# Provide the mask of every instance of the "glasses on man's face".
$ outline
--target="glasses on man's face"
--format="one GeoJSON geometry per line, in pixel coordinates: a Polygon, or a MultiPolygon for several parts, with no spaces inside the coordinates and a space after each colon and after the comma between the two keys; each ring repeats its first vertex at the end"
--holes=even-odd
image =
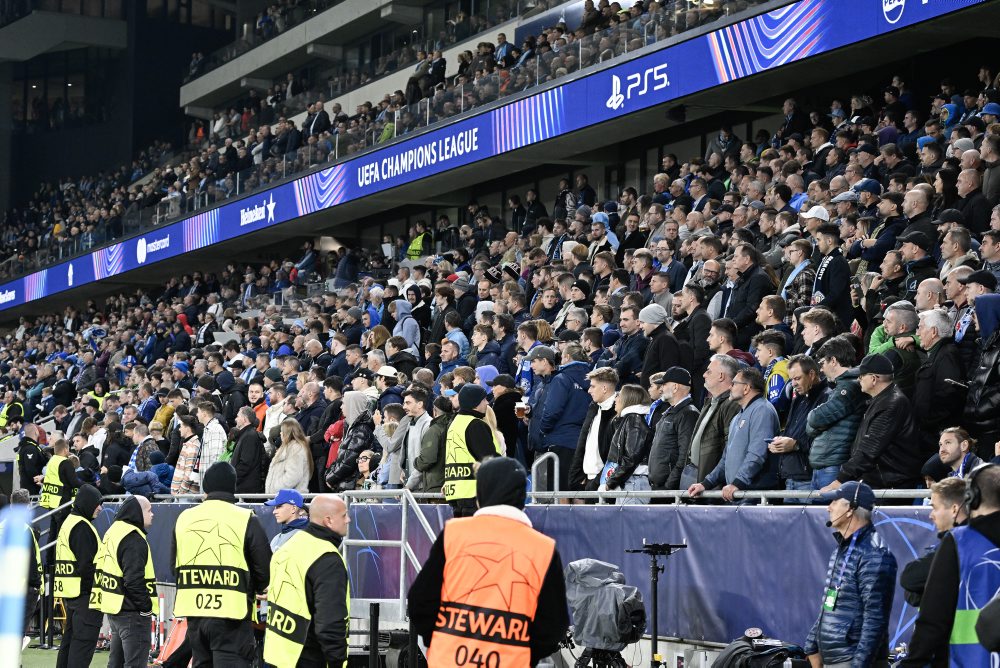
{"type": "Polygon", "coordinates": [[[719,272],[715,270],[703,270],[703,274],[706,276],[718,276],[719,272]]]}
{"type": "Polygon", "coordinates": [[[735,386],[736,385],[748,385],[748,383],[747,382],[738,380],[734,380],[732,384],[735,386]]]}
{"type": "Polygon", "coordinates": [[[371,458],[368,456],[359,456],[357,461],[370,461],[371,458]]]}

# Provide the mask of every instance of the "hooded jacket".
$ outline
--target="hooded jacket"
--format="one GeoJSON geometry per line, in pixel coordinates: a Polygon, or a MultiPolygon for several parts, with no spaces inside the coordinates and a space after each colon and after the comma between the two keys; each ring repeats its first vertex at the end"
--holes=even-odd
{"type": "Polygon", "coordinates": [[[669,330],[665,324],[660,324],[648,337],[648,344],[644,356],[640,382],[643,387],[648,389],[650,382],[649,377],[656,373],[664,371],[674,366],[682,365],[680,345],[676,337],[669,330]]]}
{"type": "Polygon", "coordinates": [[[407,342],[407,346],[406,351],[415,356],[419,355],[419,349],[421,345],[420,325],[412,313],[412,306],[406,299],[396,299],[393,303],[395,307],[396,316],[396,323],[392,331],[392,336],[402,336],[407,342]]]}
{"type": "Polygon", "coordinates": [[[119,545],[117,557],[118,563],[123,573],[122,577],[124,596],[121,613],[134,612],[147,613],[151,611],[151,602],[145,579],[145,568],[150,549],[146,539],[142,508],[135,496],[129,496],[121,505],[115,517],[115,522],[125,522],[139,529],[142,535],[131,532],[123,538],[119,545]]]}
{"type": "Polygon", "coordinates": [[[499,345],[494,341],[489,341],[482,349],[475,352],[475,368],[490,365],[499,369],[501,357],[501,350],[499,345]]]}
{"type": "Polygon", "coordinates": [[[1000,294],[989,294],[977,297],[975,301],[975,310],[980,329],[980,351],[978,363],[971,373],[969,379],[969,388],[965,405],[965,424],[979,437],[1000,431],[1000,361],[1000,294]]]}
{"type": "Polygon", "coordinates": [[[386,364],[393,367],[398,371],[405,374],[408,378],[412,378],[413,371],[419,366],[419,362],[416,356],[407,350],[402,350],[386,360],[386,364]]]}
{"type": "Polygon", "coordinates": [[[358,475],[357,458],[367,448],[378,447],[374,434],[375,426],[368,408],[368,398],[362,393],[352,391],[345,393],[342,401],[343,413],[345,417],[345,430],[335,462],[326,480],[327,484],[336,491],[353,488],[358,475]]]}
{"type": "MultiPolygon", "coordinates": [[[[79,522],[71,531],[68,537],[68,541],[70,548],[77,559],[76,568],[81,579],[80,594],[83,600],[88,600],[96,567],[94,559],[100,543],[94,532],[79,522]]],[[[102,497],[98,489],[90,485],[85,484],[80,488],[74,501],[71,514],[79,516],[92,525],[96,508],[101,505],[102,497]]]]}

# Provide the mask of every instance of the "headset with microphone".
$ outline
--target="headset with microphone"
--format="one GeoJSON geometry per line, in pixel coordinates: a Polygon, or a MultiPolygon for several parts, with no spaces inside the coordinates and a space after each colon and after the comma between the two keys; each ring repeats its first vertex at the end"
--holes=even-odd
{"type": "MultiPolygon", "coordinates": [[[[853,513],[858,507],[858,497],[860,490],[860,482],[855,485],[855,492],[853,498],[849,503],[849,509],[842,514],[836,519],[836,523],[848,515],[853,513]]],[[[834,526],[835,521],[829,519],[826,523],[826,527],[830,528],[834,526]]]]}
{"type": "Polygon", "coordinates": [[[984,463],[972,470],[969,474],[967,480],[967,487],[964,498],[964,503],[967,509],[970,513],[979,508],[982,502],[982,493],[981,489],[976,481],[977,476],[984,470],[993,467],[997,466],[996,464],[984,463]]]}

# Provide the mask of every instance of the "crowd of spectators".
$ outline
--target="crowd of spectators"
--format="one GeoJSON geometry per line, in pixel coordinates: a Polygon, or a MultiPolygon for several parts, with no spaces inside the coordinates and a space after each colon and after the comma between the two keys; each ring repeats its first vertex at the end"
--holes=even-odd
{"type": "Polygon", "coordinates": [[[156,141],[148,148],[140,152],[130,165],[122,165],[115,170],[52,182],[43,182],[29,199],[4,212],[0,236],[0,276],[11,277],[100,246],[123,235],[129,220],[134,218],[139,210],[152,202],[159,202],[167,191],[158,178],[163,171],[162,166],[175,156],[173,147],[166,141],[156,141]]]}
{"type": "Polygon", "coordinates": [[[542,452],[560,459],[560,490],[721,490],[729,502],[742,490],[774,489],[819,492],[859,479],[878,489],[921,487],[994,459],[1000,435],[1000,294],[1000,111],[992,71],[980,69],[977,86],[961,92],[947,79],[930,105],[920,103],[899,76],[887,83],[878,101],[862,95],[811,113],[786,99],[782,124],[758,143],[742,140],[723,124],[704,155],[684,161],[667,154],[647,193],[622,183],[616,200],[602,202],[584,174],[561,180],[558,192],[511,195],[504,216],[472,200],[457,220],[421,221],[391,243],[393,257],[362,247],[321,254],[307,241],[297,257],[174,278],[160,291],[139,291],[22,324],[4,338],[0,358],[4,387],[0,424],[30,440],[43,437],[32,424],[51,417],[64,437],[72,438],[84,477],[93,475],[107,492],[129,483],[124,470],[152,471],[151,451],[159,450],[174,492],[197,491],[197,471],[224,457],[235,463],[242,492],[397,487],[432,492],[441,490],[445,426],[454,414],[482,409],[503,453],[529,463],[542,452]],[[330,279],[334,289],[305,290],[330,279]]]}

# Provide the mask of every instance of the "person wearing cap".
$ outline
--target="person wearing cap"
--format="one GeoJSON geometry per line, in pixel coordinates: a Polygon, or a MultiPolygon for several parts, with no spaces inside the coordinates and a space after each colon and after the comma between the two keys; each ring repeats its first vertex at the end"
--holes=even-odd
{"type": "Polygon", "coordinates": [[[925,279],[938,277],[937,261],[930,254],[932,247],[932,241],[923,232],[915,231],[897,238],[901,258],[904,262],[907,274],[904,284],[905,291],[902,298],[914,304],[919,285],[925,279]]]}
{"type": "Polygon", "coordinates": [[[272,508],[272,514],[279,526],[279,532],[270,540],[270,548],[272,553],[276,552],[282,546],[296,533],[306,527],[309,521],[302,494],[294,489],[280,489],[274,498],[267,501],[263,504],[272,508]]]}
{"type": "Polygon", "coordinates": [[[174,615],[187,618],[188,626],[186,637],[190,643],[194,665],[220,665],[249,668],[254,656],[254,639],[251,625],[254,597],[268,588],[271,551],[262,526],[253,511],[236,505],[236,470],[227,462],[217,462],[206,470],[201,477],[202,489],[206,496],[203,502],[181,513],[176,520],[171,548],[171,562],[177,586],[174,615]]]}
{"type": "Polygon", "coordinates": [[[853,321],[853,305],[850,292],[850,266],[843,256],[840,245],[840,229],[836,224],[826,223],[818,227],[814,235],[817,249],[822,257],[816,272],[811,300],[813,306],[824,306],[839,318],[842,328],[848,328],[853,321]]]}
{"type": "Polygon", "coordinates": [[[928,573],[908,655],[899,665],[906,668],[915,668],[929,665],[974,666],[987,666],[991,664],[990,652],[982,645],[983,639],[977,620],[987,610],[981,610],[1000,587],[1000,573],[994,568],[996,551],[1000,545],[1000,467],[992,463],[975,468],[969,475],[964,501],[969,514],[968,525],[956,527],[942,538],[928,573]]]}
{"type": "Polygon", "coordinates": [[[902,216],[902,208],[904,196],[897,193],[884,193],[877,204],[878,216],[876,221],[867,233],[853,241],[846,256],[851,260],[861,258],[854,273],[859,276],[866,272],[870,266],[880,265],[886,253],[895,247],[897,237],[906,226],[906,221],[902,216]]]}
{"type": "Polygon", "coordinates": [[[876,217],[878,213],[877,205],[881,197],[882,192],[882,188],[879,182],[873,178],[864,178],[853,186],[853,190],[858,194],[858,202],[859,214],[863,217],[876,217]]]}
{"type": "Polygon", "coordinates": [[[981,190],[982,184],[982,176],[977,169],[964,169],[959,173],[956,185],[960,199],[955,204],[955,208],[962,212],[965,219],[965,226],[974,234],[978,236],[990,229],[991,205],[981,190]]]}
{"type": "Polygon", "coordinates": [[[407,607],[414,629],[428,646],[428,666],[454,665],[456,653],[496,657],[497,666],[533,666],[556,651],[569,625],[561,558],[554,540],[533,529],[524,509],[528,477],[522,465],[511,458],[497,458],[482,463],[477,474],[477,510],[473,517],[449,520],[433,544],[428,557],[409,590],[407,607]],[[502,621],[475,632],[480,620],[488,617],[502,621]]]}
{"type": "Polygon", "coordinates": [[[495,433],[483,418],[488,404],[486,390],[476,383],[465,383],[458,393],[458,411],[448,428],[446,439],[445,464],[445,478],[442,490],[456,517],[466,517],[475,513],[476,483],[475,472],[478,464],[489,458],[501,456],[501,447],[495,433]]]}
{"type": "Polygon", "coordinates": [[[865,357],[859,366],[858,381],[862,392],[871,398],[860,424],[852,446],[850,458],[842,466],[835,480],[823,488],[823,492],[835,490],[850,481],[862,481],[878,489],[912,489],[920,486],[921,478],[920,473],[925,457],[916,445],[919,441],[910,401],[893,380],[896,368],[887,356],[880,354],[870,354],[865,357]]]}
{"type": "Polygon", "coordinates": [[[808,634],[803,647],[812,665],[841,668],[852,666],[887,666],[889,621],[894,596],[897,565],[895,558],[872,524],[871,517],[875,502],[875,494],[867,484],[852,481],[822,497],[828,504],[828,527],[832,528],[838,545],[829,561],[818,617],[808,634]]]}
{"type": "Polygon", "coordinates": [[[671,366],[655,382],[661,389],[661,399],[669,406],[655,425],[648,461],[650,486],[655,490],[679,489],[681,474],[689,456],[691,443],[699,414],[691,396],[692,378],[690,373],[682,366],[671,366]]]}

